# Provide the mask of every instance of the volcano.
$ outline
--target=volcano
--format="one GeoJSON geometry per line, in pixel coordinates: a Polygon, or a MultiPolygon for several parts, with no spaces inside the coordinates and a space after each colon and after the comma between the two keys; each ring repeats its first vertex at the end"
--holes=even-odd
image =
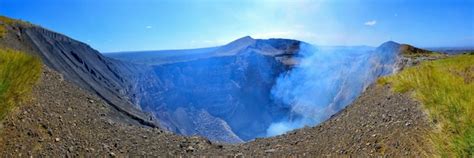
{"type": "Polygon", "coordinates": [[[7,26],[10,31],[4,38],[2,45],[31,53],[40,57],[45,65],[62,74],[68,80],[104,99],[110,105],[130,118],[137,124],[162,128],[185,136],[196,135],[203,136],[214,142],[235,143],[245,142],[258,138],[273,136],[306,126],[313,126],[329,118],[354,100],[377,78],[398,70],[401,62],[400,50],[410,50],[396,42],[387,42],[376,48],[364,46],[338,47],[317,46],[302,41],[286,39],[254,39],[248,36],[241,38],[222,46],[196,49],[135,52],[100,53],[87,45],[63,35],[34,25],[16,24],[7,26]]]}
{"type": "Polygon", "coordinates": [[[100,53],[86,44],[63,35],[35,25],[18,21],[14,21],[2,26],[6,29],[0,41],[0,47],[17,50],[40,58],[44,64],[40,82],[33,88],[31,100],[22,104],[18,110],[8,115],[3,126],[5,131],[0,140],[4,154],[9,155],[34,152],[43,155],[53,155],[75,153],[122,155],[213,155],[225,153],[236,156],[244,154],[256,156],[305,154],[326,155],[332,154],[371,155],[376,151],[378,155],[406,153],[419,156],[422,151],[411,151],[423,144],[413,144],[414,140],[422,143],[424,132],[431,129],[431,124],[426,118],[418,102],[405,95],[393,93],[388,85],[380,86],[372,84],[378,77],[388,75],[426,60],[435,60],[443,55],[390,41],[377,47],[359,46],[319,46],[296,40],[286,39],[256,39],[244,37],[222,46],[196,49],[107,53],[100,53]],[[386,142],[384,150],[379,147],[382,142],[386,142]]]}
{"type": "Polygon", "coordinates": [[[332,47],[316,46],[301,41],[285,39],[254,39],[248,36],[236,40],[226,45],[208,48],[181,50],[105,53],[106,56],[137,65],[146,71],[137,76],[134,83],[136,87],[135,98],[137,104],[141,110],[150,113],[157,118],[161,127],[179,134],[188,135],[201,135],[213,141],[229,143],[236,143],[248,141],[257,138],[278,135],[294,129],[306,126],[312,126],[323,121],[349,104],[369,85],[378,77],[392,73],[397,68],[398,54],[400,45],[394,42],[387,42],[376,48],[364,46],[348,47],[332,47]]]}

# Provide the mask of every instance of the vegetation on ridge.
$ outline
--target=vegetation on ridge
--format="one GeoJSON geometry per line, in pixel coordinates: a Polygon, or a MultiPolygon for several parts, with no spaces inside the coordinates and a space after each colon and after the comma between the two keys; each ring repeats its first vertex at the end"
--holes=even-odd
{"type": "Polygon", "coordinates": [[[403,93],[406,92],[413,92],[413,97],[422,102],[423,106],[427,111],[431,119],[436,125],[435,131],[428,137],[434,144],[438,155],[444,157],[470,157],[474,156],[474,68],[474,55],[460,55],[454,57],[433,61],[424,62],[417,66],[411,67],[395,75],[382,78],[378,82],[381,84],[391,84],[394,91],[403,93]]]}
{"type": "Polygon", "coordinates": [[[33,86],[37,81],[41,74],[41,67],[42,65],[40,59],[36,57],[17,51],[6,49],[0,49],[0,120],[2,120],[9,111],[21,102],[26,99],[33,86]]]}
{"type": "Polygon", "coordinates": [[[404,44],[403,43],[400,47],[400,51],[403,55],[405,57],[412,58],[412,59],[420,57],[438,57],[445,56],[445,54],[440,53],[417,48],[410,45],[404,44]]]}
{"type": "Polygon", "coordinates": [[[3,38],[7,32],[7,30],[6,26],[9,25],[19,24],[26,25],[31,25],[27,22],[26,22],[19,20],[12,19],[7,17],[3,16],[0,15],[0,38],[3,38]]]}

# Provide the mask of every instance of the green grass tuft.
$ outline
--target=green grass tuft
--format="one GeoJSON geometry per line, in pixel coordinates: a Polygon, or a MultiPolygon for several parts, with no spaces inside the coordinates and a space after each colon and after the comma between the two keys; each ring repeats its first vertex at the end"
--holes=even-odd
{"type": "Polygon", "coordinates": [[[39,58],[17,51],[0,49],[0,120],[2,120],[9,111],[17,105],[26,99],[33,86],[37,81],[40,76],[41,72],[41,68],[42,64],[39,58]]]}
{"type": "Polygon", "coordinates": [[[398,74],[382,78],[377,82],[380,84],[391,84],[394,91],[402,93],[407,92],[413,92],[414,98],[422,102],[423,106],[429,114],[431,119],[437,126],[436,130],[428,137],[434,144],[438,152],[438,156],[445,157],[473,157],[474,155],[474,67],[474,55],[460,55],[444,59],[424,62],[417,66],[406,69],[398,74]]]}

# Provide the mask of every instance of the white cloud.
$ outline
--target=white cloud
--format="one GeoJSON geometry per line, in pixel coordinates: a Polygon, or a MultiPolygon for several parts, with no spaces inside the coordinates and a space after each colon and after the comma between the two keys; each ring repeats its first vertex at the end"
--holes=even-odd
{"type": "Polygon", "coordinates": [[[153,26],[147,26],[144,28],[149,29],[153,28],[151,27],[153,26]]]}
{"type": "Polygon", "coordinates": [[[375,20],[370,20],[372,21],[368,21],[363,24],[367,26],[372,26],[376,25],[377,21],[375,20]]]}

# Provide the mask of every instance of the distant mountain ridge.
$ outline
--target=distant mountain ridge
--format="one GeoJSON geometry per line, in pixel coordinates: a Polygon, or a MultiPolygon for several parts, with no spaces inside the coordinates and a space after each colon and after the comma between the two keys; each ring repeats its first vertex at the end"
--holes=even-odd
{"type": "MultiPolygon", "coordinates": [[[[141,64],[154,65],[167,64],[179,62],[185,62],[202,59],[214,57],[225,56],[229,56],[236,55],[241,50],[251,46],[258,47],[258,49],[253,50],[262,53],[268,53],[265,55],[269,55],[281,53],[281,49],[289,49],[283,46],[285,41],[293,41],[297,44],[300,44],[296,40],[278,39],[270,39],[267,41],[273,41],[276,47],[269,46],[264,44],[263,40],[259,39],[254,39],[249,36],[245,36],[222,46],[203,48],[192,49],[172,50],[143,51],[119,52],[115,52],[104,53],[104,55],[120,60],[141,64]],[[279,40],[283,45],[281,46],[277,46],[279,40]]],[[[290,47],[296,48],[298,46],[296,45],[290,47]]]]}

